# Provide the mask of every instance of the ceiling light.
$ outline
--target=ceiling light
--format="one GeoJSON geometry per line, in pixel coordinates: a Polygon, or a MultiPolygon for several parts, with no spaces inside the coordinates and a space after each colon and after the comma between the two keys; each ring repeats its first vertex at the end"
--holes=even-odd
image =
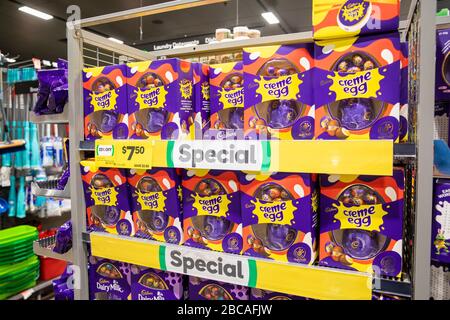
{"type": "Polygon", "coordinates": [[[52,66],[55,68],[58,68],[58,64],[56,62],[52,62],[52,66]]]}
{"type": "Polygon", "coordinates": [[[11,63],[15,63],[16,61],[16,59],[10,58],[6,58],[6,62],[11,63]]]}
{"type": "Polygon", "coordinates": [[[51,62],[47,60],[42,60],[42,64],[45,66],[49,66],[50,67],[51,66],[51,62]]]}
{"type": "Polygon", "coordinates": [[[53,16],[50,15],[40,11],[31,8],[27,6],[23,6],[18,9],[18,10],[26,13],[40,18],[44,20],[49,20],[53,19],[53,16]]]}
{"type": "Polygon", "coordinates": [[[264,19],[270,24],[278,24],[280,22],[276,16],[271,12],[266,12],[261,14],[264,19]]]}
{"type": "Polygon", "coordinates": [[[111,37],[107,38],[111,41],[121,44],[125,43],[124,42],[118,39],[111,37]]]}

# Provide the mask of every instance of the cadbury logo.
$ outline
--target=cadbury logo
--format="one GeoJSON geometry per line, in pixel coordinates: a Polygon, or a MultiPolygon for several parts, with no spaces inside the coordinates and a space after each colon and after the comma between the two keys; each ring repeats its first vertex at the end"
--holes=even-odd
{"type": "Polygon", "coordinates": [[[117,281],[113,280],[111,284],[109,281],[109,280],[104,279],[100,279],[100,280],[96,285],[97,289],[107,292],[114,291],[118,292],[123,293],[124,291],[121,287],[117,281]]]}

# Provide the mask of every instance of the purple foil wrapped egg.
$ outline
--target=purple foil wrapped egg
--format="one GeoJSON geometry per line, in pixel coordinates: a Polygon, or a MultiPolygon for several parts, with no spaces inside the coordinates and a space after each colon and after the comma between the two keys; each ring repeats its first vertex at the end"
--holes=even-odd
{"type": "Polygon", "coordinates": [[[149,132],[156,132],[161,131],[164,125],[166,120],[166,116],[167,112],[163,109],[150,109],[148,115],[147,123],[147,127],[149,132]]]}
{"type": "Polygon", "coordinates": [[[231,129],[243,129],[244,124],[243,113],[243,109],[241,108],[235,108],[231,110],[230,110],[228,126],[231,129]]]}
{"type": "Polygon", "coordinates": [[[100,130],[103,132],[110,132],[113,130],[117,123],[118,119],[117,114],[113,111],[109,110],[108,111],[104,111],[103,110],[101,119],[100,130]]]}
{"type": "Polygon", "coordinates": [[[268,121],[270,127],[278,129],[279,128],[283,128],[289,126],[294,122],[297,117],[297,112],[293,106],[292,102],[287,100],[281,100],[280,103],[276,102],[269,106],[270,109],[269,114],[269,123],[268,121]]]}
{"type": "Polygon", "coordinates": [[[345,252],[353,258],[362,259],[369,259],[376,255],[379,251],[378,240],[378,233],[364,230],[354,229],[345,229],[343,232],[343,239],[342,244],[344,248],[345,252]]]}
{"type": "Polygon", "coordinates": [[[266,234],[267,240],[267,247],[271,250],[279,251],[284,250],[290,247],[295,240],[296,232],[293,228],[287,225],[267,224],[266,234]]]}
{"type": "Polygon", "coordinates": [[[342,126],[348,129],[355,130],[362,129],[370,125],[373,120],[374,113],[371,104],[369,100],[355,99],[350,100],[343,100],[340,105],[341,121],[342,126]]]}
{"type": "Polygon", "coordinates": [[[231,222],[223,217],[206,216],[204,220],[204,225],[203,229],[205,238],[209,240],[219,240],[224,238],[229,232],[231,226],[231,222]]]}

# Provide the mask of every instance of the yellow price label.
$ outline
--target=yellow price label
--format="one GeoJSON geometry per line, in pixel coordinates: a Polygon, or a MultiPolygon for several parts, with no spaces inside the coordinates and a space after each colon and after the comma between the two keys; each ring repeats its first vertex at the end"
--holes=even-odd
{"type": "Polygon", "coordinates": [[[112,167],[117,168],[140,169],[151,169],[152,165],[152,142],[147,140],[107,140],[109,141],[96,140],[95,145],[95,162],[98,167],[112,167]]]}

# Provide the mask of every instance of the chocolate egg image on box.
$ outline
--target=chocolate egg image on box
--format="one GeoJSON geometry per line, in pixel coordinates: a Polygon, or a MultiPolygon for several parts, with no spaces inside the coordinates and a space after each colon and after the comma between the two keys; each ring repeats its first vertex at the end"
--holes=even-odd
{"type": "Polygon", "coordinates": [[[442,68],[441,73],[442,71],[442,77],[445,82],[449,87],[450,85],[450,53],[449,51],[446,55],[442,64],[442,68]]]}
{"type": "MultiPolygon", "coordinates": [[[[161,131],[164,125],[168,122],[169,118],[169,113],[163,108],[147,108],[145,109],[139,110],[135,113],[136,119],[136,125],[140,125],[145,130],[150,133],[153,133],[161,131]]],[[[145,91],[165,85],[163,79],[155,73],[150,72],[145,74],[141,77],[136,85],[141,91],[145,91]]]]}
{"type": "MultiPolygon", "coordinates": [[[[377,119],[384,106],[384,103],[375,99],[369,98],[354,98],[350,99],[345,99],[331,103],[328,107],[331,116],[339,122],[342,127],[348,130],[359,130],[364,129],[372,125],[377,119]]],[[[335,62],[331,70],[342,73],[354,73],[369,70],[378,67],[379,63],[371,56],[364,52],[352,52],[343,56],[335,62]]]]}
{"type": "MultiPolygon", "coordinates": [[[[118,114],[113,110],[107,110],[103,111],[97,111],[92,114],[90,120],[91,126],[97,130],[103,133],[109,133],[113,131],[119,120],[118,114]]],[[[107,77],[103,77],[98,79],[93,83],[92,87],[92,91],[96,94],[101,94],[115,89],[114,85],[107,77]]]]}
{"type": "Polygon", "coordinates": [[[199,294],[207,300],[233,300],[231,294],[226,291],[223,287],[217,284],[209,284],[204,287],[200,290],[199,294]]]}
{"type": "MultiPolygon", "coordinates": [[[[390,240],[385,236],[375,231],[370,231],[359,229],[340,229],[332,231],[332,239],[334,243],[343,248],[345,254],[352,258],[363,260],[371,259],[386,248],[390,240]]],[[[384,203],[382,197],[375,191],[369,187],[361,184],[357,184],[348,187],[342,192],[338,198],[338,200],[347,206],[352,206],[356,209],[359,205],[372,205],[384,203]]]]}
{"type": "MultiPolygon", "coordinates": [[[[192,222],[195,228],[200,231],[202,236],[209,240],[216,241],[224,238],[229,233],[233,226],[232,222],[224,217],[219,217],[207,215],[198,216],[192,217],[192,222]]],[[[194,190],[198,195],[205,197],[221,195],[226,195],[226,191],[224,187],[215,179],[208,178],[200,181],[196,186],[194,190]]]]}
{"type": "MultiPolygon", "coordinates": [[[[169,220],[168,216],[163,212],[151,210],[138,210],[137,212],[140,221],[152,232],[160,232],[164,231],[167,227],[169,220]]],[[[137,183],[137,189],[142,193],[161,192],[162,189],[156,181],[156,180],[150,177],[144,177],[137,183]]]]}
{"type": "MultiPolygon", "coordinates": [[[[274,251],[278,251],[285,250],[293,244],[297,235],[297,231],[289,225],[284,225],[268,223],[264,224],[258,224],[252,225],[253,234],[263,243],[264,247],[274,251]]],[[[259,187],[255,192],[254,197],[263,201],[268,202],[285,201],[294,200],[292,196],[285,188],[278,184],[270,182],[259,187]]]]}
{"type": "MultiPolygon", "coordinates": [[[[257,104],[259,105],[254,106],[255,112],[259,118],[264,119],[268,126],[273,129],[280,129],[292,126],[302,113],[302,104],[294,100],[273,100],[257,104]]],[[[295,74],[299,72],[292,63],[285,59],[275,59],[267,62],[262,66],[258,73],[258,75],[265,77],[280,77],[295,74]]]]}
{"type": "MultiPolygon", "coordinates": [[[[120,211],[117,207],[113,206],[97,205],[91,207],[92,214],[96,217],[105,225],[111,227],[115,226],[120,218],[120,211]]],[[[102,174],[96,174],[91,180],[91,185],[96,189],[107,188],[111,188],[115,186],[113,184],[106,175],[102,174]]]]}
{"type": "Polygon", "coordinates": [[[169,289],[165,281],[158,275],[152,272],[149,272],[145,274],[138,280],[138,283],[150,289],[163,290],[167,290],[169,289]]]}
{"type": "MultiPolygon", "coordinates": [[[[224,129],[235,129],[233,130],[243,129],[244,123],[244,115],[243,108],[229,108],[218,111],[218,116],[221,123],[224,129]]],[[[243,88],[243,74],[235,73],[237,74],[232,74],[225,78],[220,85],[223,88],[227,91],[243,88]]],[[[243,93],[235,99],[242,99],[241,101],[235,104],[243,105],[243,93]]]]}

